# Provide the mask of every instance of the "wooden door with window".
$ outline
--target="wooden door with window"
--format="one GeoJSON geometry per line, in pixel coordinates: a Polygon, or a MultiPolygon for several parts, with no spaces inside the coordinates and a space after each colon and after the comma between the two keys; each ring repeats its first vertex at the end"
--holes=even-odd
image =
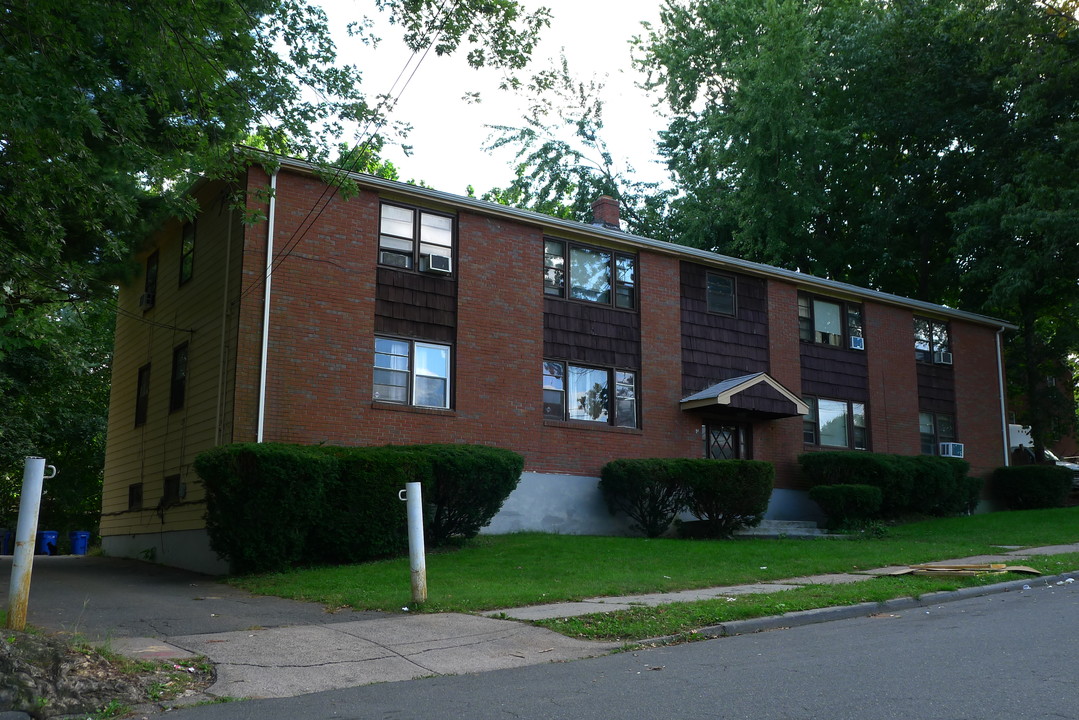
{"type": "Polygon", "coordinates": [[[705,426],[705,458],[722,460],[741,459],[750,459],[750,433],[748,425],[737,423],[710,423],[705,426]]]}

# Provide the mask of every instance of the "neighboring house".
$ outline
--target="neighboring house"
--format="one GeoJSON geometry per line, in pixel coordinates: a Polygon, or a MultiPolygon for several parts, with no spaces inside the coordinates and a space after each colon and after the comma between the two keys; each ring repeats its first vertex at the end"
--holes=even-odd
{"type": "Polygon", "coordinates": [[[241,180],[251,192],[275,187],[274,200],[259,207],[266,220],[244,225],[222,183],[204,183],[194,191],[202,210],[191,223],[166,223],[139,257],[145,274],[120,290],[101,527],[108,554],[151,557],[169,564],[210,571],[225,569],[209,549],[204,527],[204,491],[191,463],[197,454],[220,443],[259,441],[361,445],[440,442],[492,444],[517,451],[525,457],[525,475],[488,531],[540,529],[564,533],[624,533],[627,521],[606,512],[596,486],[601,467],[614,458],[657,457],[753,458],[773,462],[778,472],[769,517],[785,519],[816,516],[798,477],[797,456],[806,451],[844,449],[910,454],[963,453],[978,476],[1006,463],[1006,424],[1000,360],[1002,321],[620,232],[615,201],[602,197],[595,206],[597,224],[587,225],[367,176],[354,176],[361,192],[347,200],[333,196],[306,163],[283,158],[273,177],[255,166],[241,180]]]}

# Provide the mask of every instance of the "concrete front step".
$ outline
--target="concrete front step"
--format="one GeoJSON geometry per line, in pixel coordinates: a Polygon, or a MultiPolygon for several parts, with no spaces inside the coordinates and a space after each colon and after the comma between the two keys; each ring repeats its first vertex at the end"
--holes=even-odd
{"type": "Polygon", "coordinates": [[[815,521],[769,520],[765,519],[756,528],[746,528],[734,533],[736,537],[817,537],[828,536],[826,530],[819,528],[815,521]]]}

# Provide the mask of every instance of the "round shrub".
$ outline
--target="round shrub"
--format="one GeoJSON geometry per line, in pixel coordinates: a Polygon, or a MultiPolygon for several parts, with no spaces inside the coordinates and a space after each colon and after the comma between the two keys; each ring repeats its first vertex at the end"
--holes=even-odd
{"type": "Polygon", "coordinates": [[[684,486],[671,475],[674,461],[662,459],[620,459],[608,463],[602,468],[599,488],[611,513],[622,512],[635,521],[633,527],[651,538],[658,537],[668,530],[676,515],[684,508],[686,492],[684,486]]]}
{"type": "Polygon", "coordinates": [[[740,528],[758,526],[767,510],[774,483],[775,467],[767,461],[687,459],[674,462],[674,479],[686,489],[686,506],[693,515],[704,522],[705,534],[710,537],[727,538],[740,528]]]}
{"type": "Polygon", "coordinates": [[[883,499],[883,494],[879,487],[861,484],[838,484],[834,485],[822,485],[812,488],[809,493],[809,498],[818,504],[827,517],[829,529],[835,530],[857,526],[877,516],[880,511],[883,499]]]}
{"type": "Polygon", "coordinates": [[[1009,510],[1016,510],[1063,507],[1071,488],[1071,471],[1066,468],[1053,465],[1030,465],[996,468],[990,479],[989,492],[994,501],[1009,510]]]}

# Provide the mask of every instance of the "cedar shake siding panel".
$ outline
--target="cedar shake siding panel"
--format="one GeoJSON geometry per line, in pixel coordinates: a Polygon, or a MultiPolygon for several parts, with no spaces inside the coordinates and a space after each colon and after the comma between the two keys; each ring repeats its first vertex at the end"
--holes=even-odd
{"type": "Polygon", "coordinates": [[[869,402],[868,384],[868,366],[866,353],[862,351],[853,351],[834,347],[803,342],[801,346],[802,390],[805,395],[862,402],[869,402]]]}
{"type": "Polygon", "coordinates": [[[591,365],[639,370],[641,366],[641,345],[640,318],[639,313],[553,298],[544,298],[544,357],[565,360],[591,365]]]}
{"type": "Polygon", "coordinates": [[[448,278],[430,276],[379,266],[377,273],[375,316],[375,331],[381,333],[445,342],[453,342],[457,323],[456,312],[456,282],[448,278]]]}
{"type": "Polygon", "coordinates": [[[935,365],[924,363],[917,363],[919,410],[929,412],[955,414],[956,402],[954,370],[951,366],[935,365]]]}
{"type": "Polygon", "coordinates": [[[768,310],[767,287],[764,279],[724,272],[722,274],[736,278],[736,315],[732,317],[708,312],[706,293],[707,268],[694,263],[680,262],[681,290],[683,396],[691,395],[719,381],[742,375],[769,370],[768,310]]]}

